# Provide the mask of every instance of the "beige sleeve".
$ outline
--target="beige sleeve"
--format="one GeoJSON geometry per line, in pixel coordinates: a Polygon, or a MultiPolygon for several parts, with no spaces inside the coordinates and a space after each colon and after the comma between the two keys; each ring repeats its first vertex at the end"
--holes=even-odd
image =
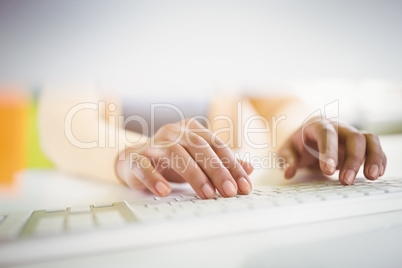
{"type": "Polygon", "coordinates": [[[270,134],[270,139],[273,151],[277,151],[296,130],[302,126],[302,122],[309,116],[309,110],[305,104],[298,98],[292,95],[284,96],[274,96],[263,96],[250,98],[250,102],[258,113],[267,119],[271,129],[270,134]]]}
{"type": "Polygon", "coordinates": [[[112,102],[111,98],[102,98],[96,91],[93,86],[70,87],[66,86],[48,86],[43,91],[39,99],[38,122],[41,148],[45,154],[60,170],[70,173],[117,183],[121,183],[115,171],[116,159],[120,152],[138,141],[144,140],[142,135],[124,130],[124,118],[122,114],[120,105],[116,98],[112,102]]]}
{"type": "Polygon", "coordinates": [[[308,110],[304,104],[298,99],[292,96],[273,96],[247,97],[227,94],[225,95],[217,95],[211,102],[209,113],[209,120],[211,123],[211,130],[234,150],[243,154],[247,152],[254,156],[262,156],[266,155],[268,150],[275,152],[280,148],[293,132],[297,130],[308,114],[308,110]],[[258,130],[267,130],[266,132],[254,133],[253,129],[258,130]],[[267,144],[269,148],[259,148],[263,144],[267,144]],[[245,133],[247,129],[253,133],[245,133]]]}

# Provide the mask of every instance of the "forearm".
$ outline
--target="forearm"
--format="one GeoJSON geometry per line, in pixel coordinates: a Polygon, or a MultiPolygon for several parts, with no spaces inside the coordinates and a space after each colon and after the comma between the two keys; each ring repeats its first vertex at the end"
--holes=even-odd
{"type": "Polygon", "coordinates": [[[120,109],[118,102],[113,103],[114,107],[109,105],[107,101],[100,98],[96,91],[90,88],[82,88],[78,91],[73,93],[67,89],[58,90],[54,88],[49,88],[43,92],[40,101],[38,114],[41,146],[44,152],[49,158],[59,169],[71,173],[112,182],[119,182],[118,176],[116,175],[115,168],[116,159],[120,151],[130,144],[128,141],[133,141],[140,140],[141,135],[136,133],[125,131],[123,126],[119,123],[120,109]]]}
{"type": "Polygon", "coordinates": [[[301,125],[308,114],[308,110],[304,104],[298,99],[292,96],[276,97],[256,97],[248,98],[236,95],[224,96],[216,96],[212,101],[210,107],[209,120],[211,123],[211,130],[233,149],[238,151],[242,154],[248,153],[254,156],[265,156],[268,150],[276,153],[280,147],[301,125]]]}
{"type": "Polygon", "coordinates": [[[301,127],[303,121],[307,118],[309,110],[301,100],[292,96],[285,96],[277,97],[274,96],[270,97],[250,98],[250,101],[257,112],[261,115],[266,118],[269,123],[269,132],[270,150],[276,152],[297,129],[301,127]]]}

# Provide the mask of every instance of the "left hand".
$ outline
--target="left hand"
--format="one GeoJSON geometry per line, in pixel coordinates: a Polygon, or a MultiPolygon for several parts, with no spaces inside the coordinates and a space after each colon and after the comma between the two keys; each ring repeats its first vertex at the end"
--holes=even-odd
{"type": "Polygon", "coordinates": [[[302,127],[293,134],[280,149],[278,155],[285,159],[284,174],[286,178],[291,178],[295,175],[298,168],[306,167],[313,168],[319,168],[325,175],[333,175],[336,169],[340,169],[339,176],[339,180],[342,184],[347,185],[353,184],[357,174],[361,165],[364,164],[364,174],[367,179],[374,180],[383,175],[386,169],[387,159],[383,151],[378,137],[371,133],[360,131],[349,125],[342,123],[335,123],[325,120],[326,121],[314,119],[306,127],[302,127]]]}

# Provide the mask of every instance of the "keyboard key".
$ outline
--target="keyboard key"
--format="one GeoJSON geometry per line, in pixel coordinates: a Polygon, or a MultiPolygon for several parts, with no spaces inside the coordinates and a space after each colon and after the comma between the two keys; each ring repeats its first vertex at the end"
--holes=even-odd
{"type": "Polygon", "coordinates": [[[53,208],[49,208],[45,210],[47,213],[60,212],[66,211],[66,207],[55,207],[53,208]]]}
{"type": "Polygon", "coordinates": [[[247,200],[247,202],[249,205],[251,209],[257,209],[270,208],[276,206],[275,202],[273,200],[269,199],[270,200],[247,200]]]}
{"type": "Polygon", "coordinates": [[[35,229],[35,234],[38,235],[48,235],[61,234],[64,232],[64,228],[65,216],[63,215],[59,215],[55,216],[44,216],[40,218],[35,229]]]}
{"type": "Polygon", "coordinates": [[[385,192],[385,190],[379,189],[366,189],[368,190],[364,190],[362,191],[368,195],[375,195],[384,194],[385,192]]]}
{"type": "Polygon", "coordinates": [[[32,213],[27,213],[25,214],[13,214],[5,216],[5,217],[0,223],[0,240],[11,239],[16,239],[27,221],[31,214],[32,213]]]}
{"type": "Polygon", "coordinates": [[[223,212],[224,210],[223,206],[217,203],[208,203],[201,206],[200,205],[199,210],[197,210],[197,213],[204,214],[211,214],[223,212]]]}
{"type": "Polygon", "coordinates": [[[113,206],[113,203],[107,202],[103,203],[99,203],[93,204],[93,207],[96,208],[111,207],[113,206]]]}
{"type": "Polygon", "coordinates": [[[90,206],[86,205],[81,205],[83,206],[74,206],[70,207],[70,212],[71,214],[82,213],[87,213],[91,212],[90,206]]]}
{"type": "Polygon", "coordinates": [[[232,202],[226,202],[222,207],[223,210],[226,211],[237,211],[250,209],[250,205],[248,202],[244,202],[244,200],[238,200],[240,201],[232,202]]]}
{"type": "Polygon", "coordinates": [[[389,193],[397,192],[401,192],[402,191],[402,187],[390,187],[392,188],[388,188],[385,190],[389,193]]]}
{"type": "Polygon", "coordinates": [[[96,220],[99,226],[103,227],[112,226],[117,226],[122,225],[126,223],[126,221],[123,217],[119,211],[115,210],[110,210],[112,211],[97,212],[95,215],[96,220]]]}
{"type": "Polygon", "coordinates": [[[68,216],[67,221],[67,227],[68,231],[72,232],[76,231],[87,230],[92,228],[96,225],[95,224],[93,217],[91,213],[81,213],[77,214],[73,214],[68,216]]]}
{"type": "Polygon", "coordinates": [[[318,196],[305,196],[303,197],[298,197],[297,199],[303,203],[307,203],[318,202],[322,201],[322,198],[318,196]]]}
{"type": "Polygon", "coordinates": [[[344,196],[348,198],[352,198],[361,197],[365,196],[365,193],[356,191],[352,192],[354,191],[350,191],[344,194],[344,196]]]}
{"type": "Polygon", "coordinates": [[[344,196],[336,193],[329,193],[325,194],[320,194],[320,197],[324,200],[328,201],[329,200],[337,200],[345,198],[344,196]]]}
{"type": "Polygon", "coordinates": [[[197,208],[198,210],[198,207],[194,202],[190,201],[185,201],[183,202],[173,203],[172,206],[179,206],[183,209],[192,209],[197,208]]]}
{"type": "Polygon", "coordinates": [[[294,205],[299,203],[299,201],[293,198],[276,198],[273,200],[274,202],[277,206],[281,206],[294,205]]]}
{"type": "Polygon", "coordinates": [[[185,208],[178,206],[176,210],[174,211],[172,216],[175,217],[180,218],[193,217],[198,215],[197,212],[198,210],[185,208]]]}
{"type": "MultiPolygon", "coordinates": [[[[59,213],[67,208],[59,208],[47,209],[45,215],[40,211],[41,218],[36,222],[37,216],[33,217],[29,224],[34,224],[33,233],[37,235],[48,235],[94,229],[105,226],[120,226],[129,222],[141,221],[146,222],[196,217],[256,209],[277,209],[282,206],[302,206],[306,203],[317,203],[348,198],[362,198],[374,195],[379,195],[402,191],[402,181],[385,181],[368,183],[361,182],[348,186],[340,185],[337,181],[324,184],[316,183],[269,187],[263,187],[255,189],[248,195],[237,195],[231,198],[224,198],[218,194],[214,199],[203,200],[195,195],[172,195],[164,198],[154,197],[129,202],[125,202],[130,211],[125,212],[120,209],[126,209],[112,203],[98,203],[93,205],[75,206],[68,208],[68,213],[59,213]]],[[[31,225],[24,226],[29,215],[18,219],[13,216],[0,216],[0,239],[10,238],[16,238],[23,228],[22,236],[30,235],[31,225]]]]}

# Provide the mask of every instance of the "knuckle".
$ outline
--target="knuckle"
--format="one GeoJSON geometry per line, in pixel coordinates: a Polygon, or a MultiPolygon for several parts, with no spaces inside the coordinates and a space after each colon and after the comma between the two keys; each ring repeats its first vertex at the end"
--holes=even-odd
{"type": "Polygon", "coordinates": [[[178,144],[174,144],[172,145],[167,148],[166,147],[165,153],[168,154],[175,154],[175,155],[179,153],[181,148],[182,147],[178,144]]]}
{"type": "Polygon", "coordinates": [[[379,143],[379,139],[378,136],[373,133],[369,132],[365,134],[366,138],[373,141],[377,143],[379,143]]]}
{"type": "Polygon", "coordinates": [[[175,125],[171,124],[165,124],[167,125],[163,125],[158,131],[158,133],[166,135],[172,133],[172,132],[176,132],[177,129],[175,125]]]}
{"type": "Polygon", "coordinates": [[[354,131],[348,134],[349,138],[355,140],[356,142],[365,143],[366,141],[366,140],[365,136],[361,133],[357,131],[354,131]]]}
{"type": "Polygon", "coordinates": [[[189,118],[185,120],[187,127],[192,128],[203,128],[202,124],[200,122],[193,118],[189,118]]]}
{"type": "Polygon", "coordinates": [[[206,140],[205,140],[201,137],[200,136],[190,132],[189,136],[188,134],[189,142],[190,144],[199,147],[204,146],[202,147],[208,146],[208,144],[206,140]]]}

